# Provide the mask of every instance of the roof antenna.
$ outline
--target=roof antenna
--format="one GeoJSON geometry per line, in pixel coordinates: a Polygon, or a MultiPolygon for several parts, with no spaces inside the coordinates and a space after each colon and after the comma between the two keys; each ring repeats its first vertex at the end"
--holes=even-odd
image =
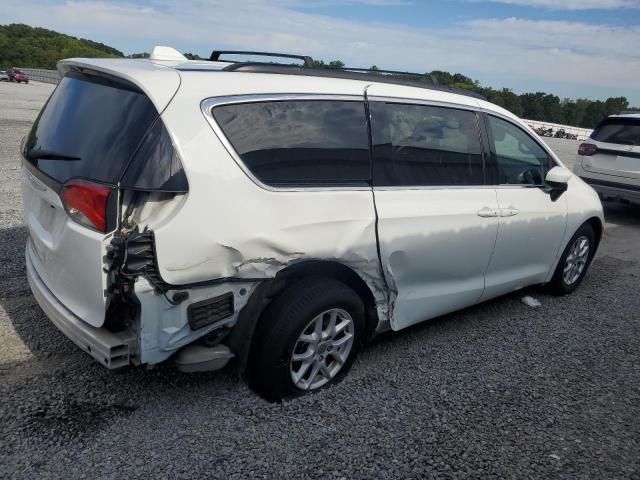
{"type": "Polygon", "coordinates": [[[150,56],[150,60],[163,61],[185,61],[188,59],[177,50],[171,47],[163,46],[155,46],[152,51],[150,56]]]}

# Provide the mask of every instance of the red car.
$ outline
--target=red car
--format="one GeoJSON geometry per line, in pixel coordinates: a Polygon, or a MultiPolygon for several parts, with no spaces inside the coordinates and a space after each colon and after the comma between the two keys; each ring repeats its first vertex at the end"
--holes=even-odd
{"type": "Polygon", "coordinates": [[[7,71],[7,75],[8,75],[10,81],[15,82],[21,83],[22,82],[27,83],[29,82],[29,78],[27,74],[17,69],[13,68],[7,71]]]}

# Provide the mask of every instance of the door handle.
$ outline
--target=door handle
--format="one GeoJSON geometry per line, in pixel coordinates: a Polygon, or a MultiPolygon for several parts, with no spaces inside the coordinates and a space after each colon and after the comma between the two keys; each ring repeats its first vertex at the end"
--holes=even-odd
{"type": "Polygon", "coordinates": [[[498,210],[489,208],[485,206],[481,209],[477,211],[477,215],[484,218],[492,218],[500,216],[498,210]]]}
{"type": "Polygon", "coordinates": [[[519,212],[519,210],[513,207],[508,207],[510,208],[506,208],[500,209],[500,216],[503,217],[509,217],[517,215],[519,212]]]}

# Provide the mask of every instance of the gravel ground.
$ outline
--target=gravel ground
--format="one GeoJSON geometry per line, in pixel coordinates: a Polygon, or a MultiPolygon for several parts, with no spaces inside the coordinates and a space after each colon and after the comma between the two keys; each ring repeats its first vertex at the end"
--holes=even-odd
{"type": "MultiPolygon", "coordinates": [[[[52,87],[37,84],[0,84],[0,344],[0,477],[9,478],[377,478],[640,478],[640,248],[640,208],[606,205],[608,221],[605,241],[583,285],[572,295],[558,299],[532,288],[383,338],[364,349],[346,381],[316,395],[281,404],[267,404],[228,374],[181,375],[169,365],[150,370],[138,369],[118,375],[111,374],[80,351],[51,325],[29,294],[22,257],[26,231],[20,213],[18,144],[52,87]],[[543,305],[534,309],[520,302],[525,293],[538,298],[543,305]]],[[[570,161],[578,144],[553,139],[550,144],[570,161]]]]}

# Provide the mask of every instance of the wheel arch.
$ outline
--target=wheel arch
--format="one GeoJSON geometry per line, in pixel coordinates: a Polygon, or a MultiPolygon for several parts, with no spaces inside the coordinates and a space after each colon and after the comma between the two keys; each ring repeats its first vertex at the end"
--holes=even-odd
{"type": "Polygon", "coordinates": [[[596,249],[597,249],[602,239],[604,232],[604,226],[601,219],[599,217],[593,216],[585,221],[583,224],[589,224],[592,228],[594,232],[595,236],[596,246],[595,244],[596,249]]]}
{"type": "Polygon", "coordinates": [[[279,271],[273,279],[266,280],[257,287],[248,303],[240,313],[236,324],[224,343],[236,354],[231,366],[236,372],[241,374],[245,372],[254,342],[254,334],[268,305],[294,282],[313,276],[317,276],[334,279],[347,285],[355,291],[361,299],[365,308],[366,329],[364,337],[365,341],[373,336],[379,321],[374,294],[362,277],[352,268],[338,261],[326,260],[310,260],[292,264],[279,271]]]}

